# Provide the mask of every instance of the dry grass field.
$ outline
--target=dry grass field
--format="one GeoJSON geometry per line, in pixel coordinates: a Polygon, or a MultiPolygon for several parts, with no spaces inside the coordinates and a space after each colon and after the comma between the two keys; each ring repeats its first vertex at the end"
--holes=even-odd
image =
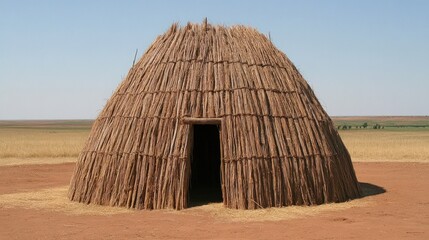
{"type": "MultiPolygon", "coordinates": [[[[429,117],[334,117],[333,119],[336,125],[349,125],[354,126],[349,130],[338,130],[351,155],[353,160],[361,162],[370,161],[374,162],[386,161],[429,162],[429,117]],[[368,129],[357,129],[353,127],[362,125],[365,121],[369,124],[368,129]],[[383,129],[374,129],[370,128],[377,123],[387,127],[383,129]]],[[[74,120],[76,121],[0,121],[0,165],[9,165],[25,163],[54,163],[75,161],[89,133],[92,121],[74,120]]]]}
{"type": "Polygon", "coordinates": [[[353,161],[358,162],[372,161],[377,162],[391,161],[400,162],[429,162],[429,127],[425,130],[414,130],[410,129],[398,131],[390,130],[362,130],[340,131],[341,138],[347,147],[353,161]]]}
{"type": "Polygon", "coordinates": [[[339,130],[340,135],[347,148],[351,155],[354,162],[383,162],[387,161],[400,162],[429,162],[429,117],[420,116],[418,117],[334,117],[333,120],[337,126],[351,126],[351,130],[339,130]],[[383,129],[372,129],[375,124],[383,125],[383,129]],[[366,129],[360,128],[356,128],[356,126],[361,126],[365,123],[369,124],[366,129]]]}
{"type": "Polygon", "coordinates": [[[0,121],[0,165],[7,165],[18,164],[27,162],[40,163],[53,163],[74,161],[78,155],[89,133],[92,121],[0,121]]]}

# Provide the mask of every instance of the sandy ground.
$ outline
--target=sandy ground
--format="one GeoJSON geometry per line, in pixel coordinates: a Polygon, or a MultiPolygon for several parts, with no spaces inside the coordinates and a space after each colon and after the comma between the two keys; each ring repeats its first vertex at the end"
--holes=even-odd
{"type": "Polygon", "coordinates": [[[265,210],[253,212],[230,210],[225,210],[218,204],[209,205],[192,208],[185,211],[136,211],[85,205],[66,201],[65,195],[74,164],[68,163],[49,165],[34,165],[0,166],[0,239],[177,239],[343,239],[429,239],[429,167],[428,163],[384,163],[354,163],[355,169],[367,196],[361,199],[339,204],[331,204],[313,207],[299,207],[265,210]]]}
{"type": "Polygon", "coordinates": [[[75,162],[77,161],[77,157],[54,157],[46,158],[48,157],[27,158],[19,158],[13,157],[15,158],[0,158],[0,167],[3,166],[25,165],[32,164],[50,164],[69,163],[75,162]]]}

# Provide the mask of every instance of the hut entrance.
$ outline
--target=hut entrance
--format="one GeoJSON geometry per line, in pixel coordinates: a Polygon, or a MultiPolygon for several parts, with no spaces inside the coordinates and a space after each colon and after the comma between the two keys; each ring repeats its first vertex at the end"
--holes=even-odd
{"type": "Polygon", "coordinates": [[[219,126],[214,124],[193,124],[193,141],[191,153],[191,171],[189,191],[189,205],[193,206],[205,204],[211,202],[222,202],[221,177],[220,143],[219,130],[219,126]]]}

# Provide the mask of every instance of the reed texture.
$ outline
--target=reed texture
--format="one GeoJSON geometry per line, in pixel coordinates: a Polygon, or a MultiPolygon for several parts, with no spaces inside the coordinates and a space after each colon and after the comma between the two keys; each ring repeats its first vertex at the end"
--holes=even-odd
{"type": "Polygon", "coordinates": [[[203,24],[189,24],[183,27],[174,24],[165,34],[158,37],[141,58],[130,70],[126,78],[118,87],[94,123],[89,137],[79,157],[68,193],[71,200],[82,202],[142,209],[156,209],[167,208],[182,209],[187,207],[190,176],[190,139],[191,125],[184,122],[183,118],[222,118],[220,132],[222,192],[224,205],[230,208],[251,209],[292,205],[308,205],[346,201],[360,196],[360,191],[349,154],[329,117],[318,101],[313,91],[286,55],[277,49],[268,38],[254,29],[243,26],[228,27],[203,24]]]}

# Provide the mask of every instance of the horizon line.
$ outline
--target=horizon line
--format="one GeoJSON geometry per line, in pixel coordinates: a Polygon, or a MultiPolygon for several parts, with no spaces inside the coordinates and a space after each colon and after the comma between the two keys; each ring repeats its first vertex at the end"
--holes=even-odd
{"type": "MultiPolygon", "coordinates": [[[[46,118],[41,118],[39,119],[0,119],[0,121],[93,121],[97,119],[97,118],[46,118]]],[[[329,115],[330,118],[342,118],[363,117],[370,118],[383,117],[429,117],[429,115],[333,115],[329,115]]]]}

